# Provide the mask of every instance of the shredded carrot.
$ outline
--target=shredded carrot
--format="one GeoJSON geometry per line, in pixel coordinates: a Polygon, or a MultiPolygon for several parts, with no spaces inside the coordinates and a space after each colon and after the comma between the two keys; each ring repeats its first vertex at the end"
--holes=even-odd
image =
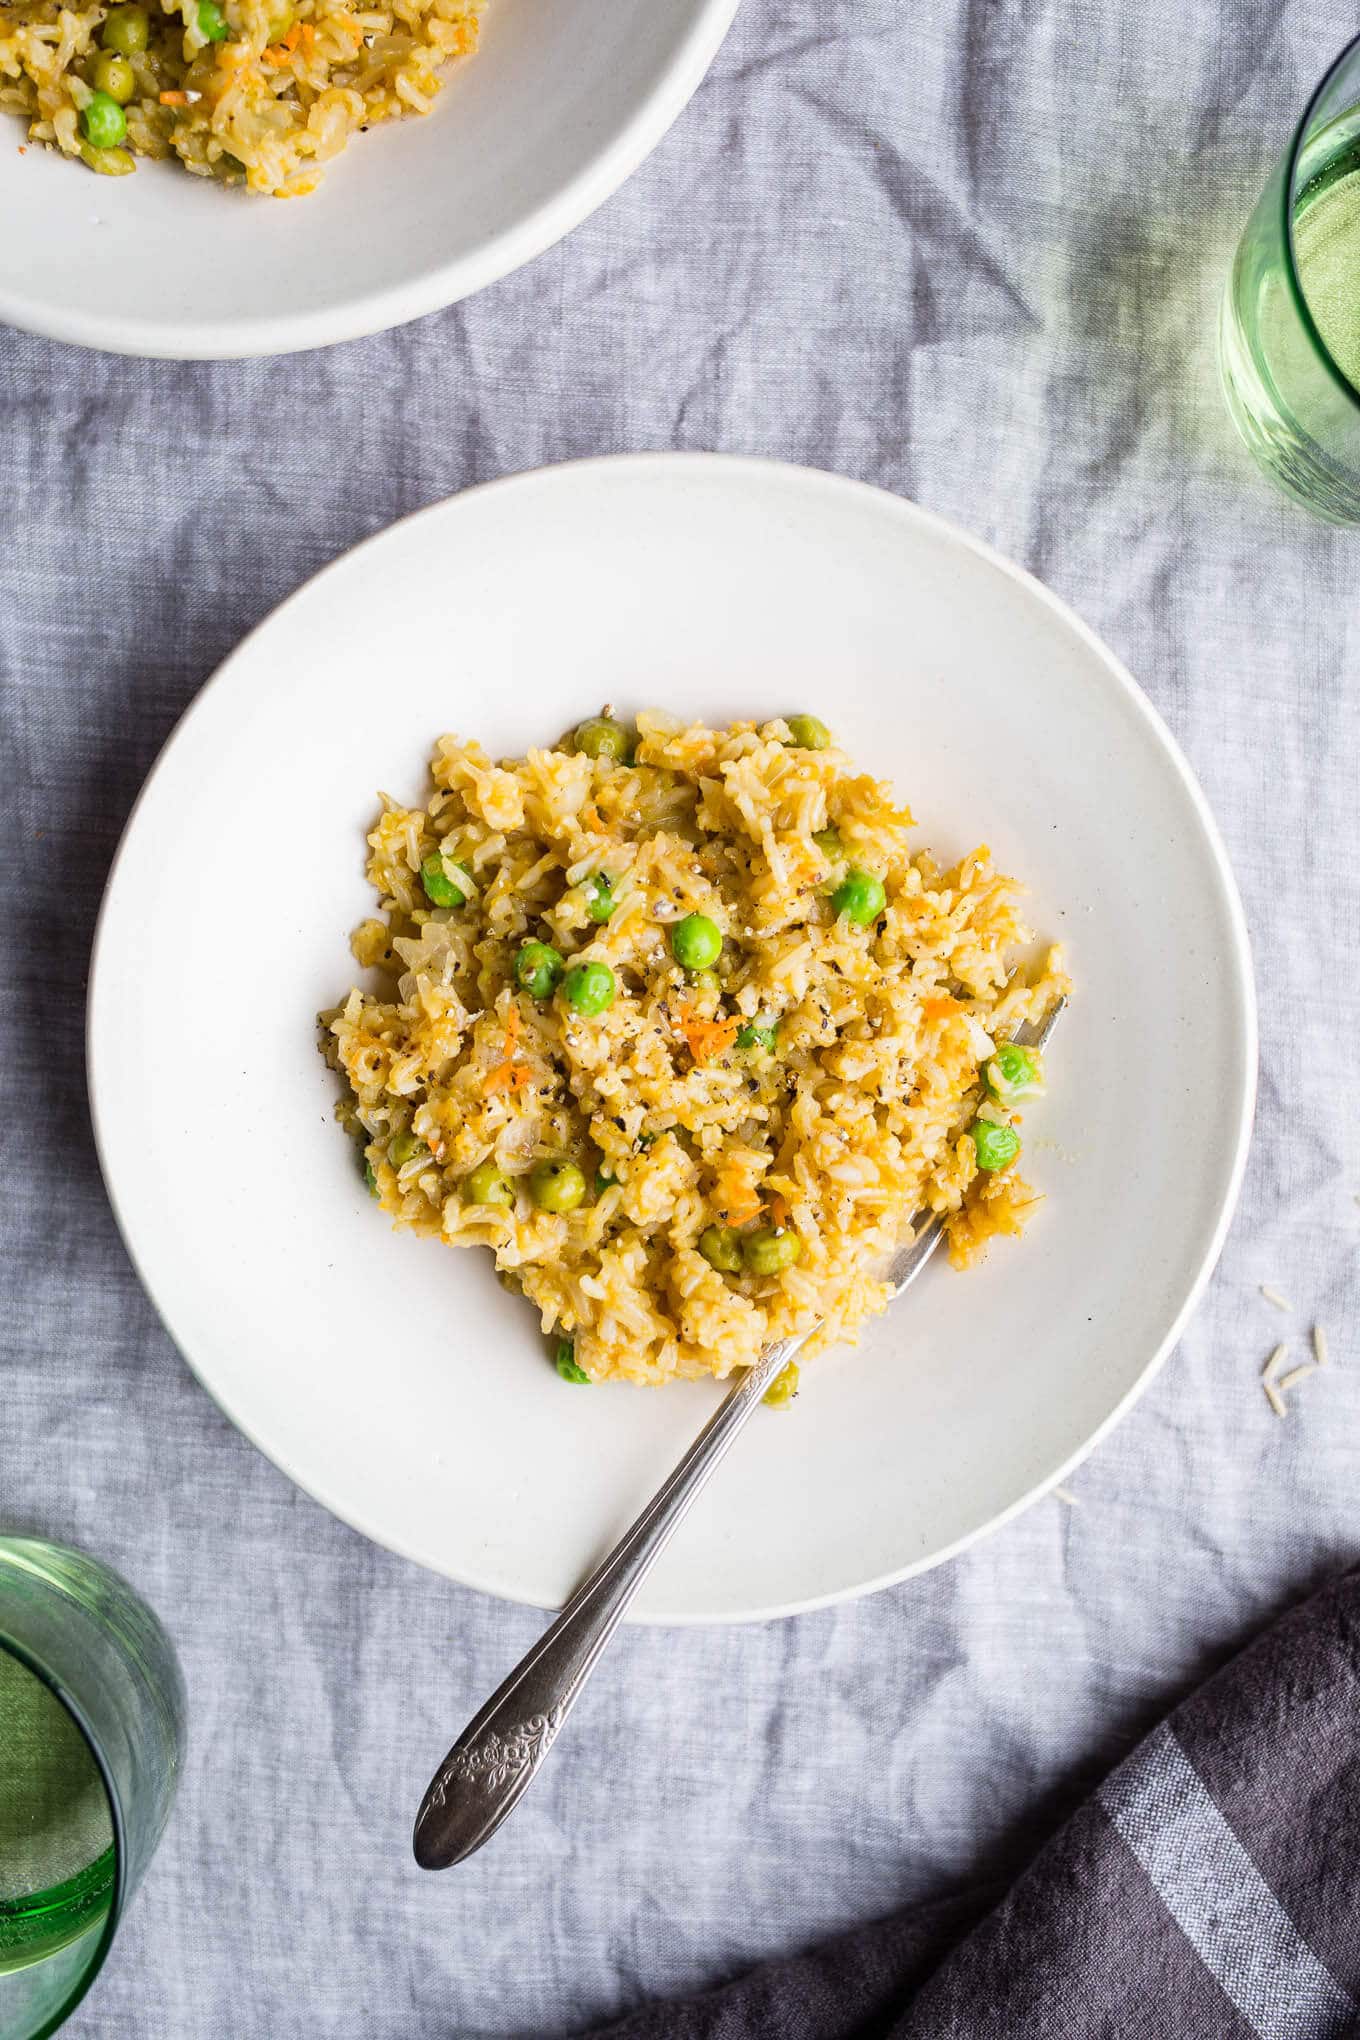
{"type": "Polygon", "coordinates": [[[958,1001],[948,994],[924,999],[921,1004],[922,1015],[928,1020],[941,1019],[961,1009],[958,1001]]]}
{"type": "Polygon", "coordinates": [[[740,1225],[759,1216],[762,1209],[759,1194],[739,1165],[730,1165],[718,1170],[713,1202],[731,1224],[740,1225]]]}
{"type": "Polygon", "coordinates": [[[181,90],[162,91],[158,96],[159,103],[168,106],[182,106],[188,104],[187,92],[181,90]]]}
{"type": "Polygon", "coordinates": [[[776,1225],[781,1228],[787,1226],[789,1219],[789,1208],[783,1196],[776,1193],[770,1196],[769,1205],[770,1213],[776,1225]]]}
{"type": "Polygon", "coordinates": [[[261,54],[261,62],[273,70],[285,67],[289,60],[289,54],[283,45],[272,45],[265,48],[261,54]]]}
{"type": "Polygon", "coordinates": [[[305,55],[310,56],[313,51],[315,43],[315,31],[312,23],[303,23],[300,28],[301,44],[305,55]]]}
{"type": "Polygon", "coordinates": [[[514,1049],[521,1033],[522,1017],[518,1004],[512,1002],[506,1012],[504,1023],[506,1050],[505,1059],[489,1071],[484,1081],[484,1089],[488,1095],[508,1088],[515,1095],[534,1080],[530,1065],[514,1062],[514,1049]]]}
{"type": "Polygon", "coordinates": [[[291,52],[296,49],[301,39],[302,32],[300,25],[294,24],[282,39],[282,45],[287,51],[291,52]]]}
{"type": "Polygon", "coordinates": [[[698,1064],[705,1064],[727,1050],[735,1039],[739,1024],[735,1016],[709,1021],[698,1016],[692,1008],[683,1008],[678,1014],[679,1026],[694,1061],[698,1064]]]}
{"type": "Polygon", "coordinates": [[[761,1207],[757,1198],[752,1194],[749,1201],[740,1201],[727,1205],[724,1215],[729,1223],[735,1226],[743,1225],[760,1214],[761,1207]]]}
{"type": "Polygon", "coordinates": [[[484,1080],[484,1091],[490,1095],[506,1089],[516,1094],[534,1080],[529,1065],[512,1062],[508,1059],[489,1071],[484,1080]]]}

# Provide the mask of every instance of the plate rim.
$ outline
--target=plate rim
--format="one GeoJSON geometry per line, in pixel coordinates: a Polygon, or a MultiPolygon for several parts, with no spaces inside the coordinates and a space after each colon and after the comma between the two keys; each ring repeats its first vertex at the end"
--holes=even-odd
{"type": "Polygon", "coordinates": [[[402,517],[352,545],[305,579],[261,618],[210,673],[167,734],[128,813],[104,884],[91,947],[84,1036],[87,1098],[100,1173],[124,1249],[158,1318],[195,1381],[241,1435],[306,1495],[352,1530],[438,1577],[518,1606],[550,1612],[558,1605],[477,1577],[475,1564],[454,1573],[416,1553],[302,1476],[258,1436],[199,1370],[148,1278],[116,1187],[100,1107],[97,1038],[103,958],[112,903],[134,827],[182,732],[281,612],[363,554],[393,542],[416,522],[450,516],[470,499],[602,471],[690,468],[741,474],[777,486],[871,499],[880,512],[962,547],[1045,605],[1084,644],[1146,728],[1189,801],[1209,853],[1229,928],[1233,1016],[1243,1052],[1244,1077],[1236,1108],[1230,1163],[1222,1180],[1211,1234],[1192,1283],[1166,1334],[1120,1399],[1086,1440],[1058,1468],[948,1545],[849,1586],[747,1609],[706,1612],[644,1608],[626,1620],[647,1627],[725,1626],[780,1619],[856,1600],[944,1565],[1009,1523],[1059,1485],[1101,1445],[1145,1393],[1178,1343],[1218,1263],[1237,1207],[1253,1130],[1259,1067],[1258,1009],[1250,938],[1240,894],[1221,832],[1193,768],[1164,719],[1121,660],[1075,610],[1036,577],[953,520],[878,485],[776,458],[705,451],[654,451],[590,456],[519,470],[468,487],[402,517]]]}
{"type": "Polygon", "coordinates": [[[672,59],[648,96],[602,141],[564,186],[521,221],[478,247],[403,282],[371,290],[342,304],[240,322],[189,316],[130,317],[48,308],[0,276],[0,321],[37,337],[130,357],[163,360],[246,360],[329,347],[394,329],[459,302],[519,270],[562,241],[613,196],[663,140],[705,78],[735,18],[741,0],[694,0],[695,16],[672,59]]]}

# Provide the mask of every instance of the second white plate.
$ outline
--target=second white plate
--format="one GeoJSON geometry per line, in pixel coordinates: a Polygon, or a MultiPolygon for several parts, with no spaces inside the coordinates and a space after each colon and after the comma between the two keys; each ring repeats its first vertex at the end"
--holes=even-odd
{"type": "Polygon", "coordinates": [[[486,486],[410,519],[344,557],[284,604],[226,663],[173,735],[138,804],[110,880],[97,941],[88,1026],[91,1097],[106,1180],[129,1248],[176,1342],[231,1418],[304,1487],[362,1531],[460,1581],[547,1607],[561,1601],[664,1475],[721,1392],[712,1385],[571,1390],[549,1366],[532,1311],[497,1287],[487,1259],[390,1232],[358,1180],[315,1043],[314,1016],[351,983],[347,933],[370,910],[362,860],[378,787],[417,798],[433,738],[451,727],[505,754],[548,740],[605,700],[721,719],[809,709],[913,807],[924,841],[948,857],[982,840],[1031,886],[1035,926],[1066,943],[1077,994],[1051,1054],[1050,1096],[1027,1117],[1028,1173],[1049,1198],[1024,1241],[999,1243],[977,1273],[933,1269],[855,1350],[813,1361],[794,1409],[756,1421],[676,1538],[639,1604],[650,1620],[750,1619],[834,1601],[939,1562],[1054,1483],[1129,1406],[1175,1338],[1221,1246],[1246,1155],[1255,1077],[1254,1008],[1246,937],[1233,883],[1204,801],[1165,727],[1108,651],[1045,590],[961,532],[884,493],[806,470],[709,456],[646,456],[571,465],[486,486]]]}

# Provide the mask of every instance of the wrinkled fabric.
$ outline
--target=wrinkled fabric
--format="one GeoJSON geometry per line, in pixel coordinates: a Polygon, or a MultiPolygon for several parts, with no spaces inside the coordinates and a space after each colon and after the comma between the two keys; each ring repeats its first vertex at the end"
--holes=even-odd
{"type": "MultiPolygon", "coordinates": [[[[1173,1701],[1278,1610],[1357,1555],[1359,1121],[1352,1100],[1360,1016],[1360,636],[1355,537],[1313,523],[1259,480],[1221,411],[1212,352],[1217,297],[1238,231],[1310,87],[1354,23],[1332,0],[1150,0],[1136,9],[1062,0],[747,0],[707,82],[645,167],[563,245],[470,302],[386,336],[280,361],[191,365],[125,361],[0,332],[0,677],[4,749],[3,1378],[0,1512],[7,1524],[78,1542],[122,1567],[167,1619],[185,1659],[194,1743],[174,1822],[75,2036],[388,2040],[564,2033],[714,1984],[902,1907],[994,1894],[1173,1701]],[[428,1577],[334,1522],[231,1429],[177,1357],[120,1248],[92,1152],[83,1088],[83,997],[93,918],[118,831],[162,739],[216,662],[282,595],[356,539],[471,482],[574,455],[671,446],[775,455],[878,482],[959,520],[1048,581],[1130,664],[1186,748],[1224,830],[1251,924],[1262,997],[1262,1099],[1241,1209],[1217,1275],[1160,1380],[1071,1482],[1075,1505],[1049,1498],[961,1560],[864,1602],[762,1627],[622,1634],[543,1777],[495,1843],[455,1873],[428,1878],[410,1861],[410,1819],[437,1756],[539,1630],[540,1618],[428,1577]],[[1334,1362],[1272,1415],[1257,1377],[1276,1339],[1302,1344],[1314,1320],[1329,1328],[1334,1362]]],[[[1111,1040],[1111,1076],[1138,1101],[1136,1027],[1111,1040]]],[[[991,745],[982,771],[1022,770],[1027,729],[1012,760],[991,745]]]]}
{"type": "Polygon", "coordinates": [[[740,1981],[688,2001],[654,2004],[608,2029],[605,2040],[967,2040],[984,2028],[989,2040],[1188,2040],[1345,2040],[1360,2027],[1360,1891],[1354,1875],[1354,1842],[1360,1797],[1356,1726],[1360,1689],[1360,1575],[1352,1571],[1273,1626],[1150,1734],[1047,1845],[993,1913],[961,1936],[959,1913],[928,1905],[861,1928],[816,1951],[761,1966],[740,1981]]]}

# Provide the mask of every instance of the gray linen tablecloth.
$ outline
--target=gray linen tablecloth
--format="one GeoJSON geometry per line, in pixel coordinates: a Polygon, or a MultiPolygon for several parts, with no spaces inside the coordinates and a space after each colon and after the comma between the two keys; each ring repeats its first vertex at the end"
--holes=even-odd
{"type": "MultiPolygon", "coordinates": [[[[68,2030],[109,2040],[534,2035],[574,2029],[900,1905],[999,1880],[1177,1692],[1292,1596],[1357,1554],[1356,1352],[1360,906],[1357,547],[1273,496],[1230,435],[1213,379],[1215,299],[1238,230],[1295,112],[1354,21],[1334,0],[1149,0],[1137,8],[1048,0],[747,0],[711,77],[647,166],[566,244],[473,301],[384,337],[285,361],[205,366],[126,362],[0,332],[0,647],[5,765],[2,1518],[107,1555],[155,1602],[180,1644],[191,1694],[193,1753],[172,1827],[98,1990],[68,2030]],[[448,1878],[424,1878],[409,1861],[409,1820],[432,1756],[536,1634],[540,1618],[428,1577],[336,1524],[228,1427],[169,1344],[122,1253],[92,1154],[82,1080],[83,991],[94,911],[126,809],[167,731],[215,663],[284,593],[354,540],[471,482],[581,453],[674,446],[779,455],[880,483],[960,520],[1048,581],[1124,656],[1184,743],[1234,856],[1257,953],[1263,1032],[1260,1120],[1241,1211],[1208,1298],[1153,1391],[1071,1484],[980,1548],[925,1579],[858,1604],[760,1628],[624,1634],[556,1761],[497,1844],[448,1878]],[[1328,1326],[1335,1360],[1275,1419],[1257,1381],[1272,1342],[1328,1326]],[[1259,1297],[1267,1281],[1292,1302],[1284,1317],[1259,1297]]],[[[1110,1055],[1136,1063],[1136,1029],[1110,1055]]]]}

